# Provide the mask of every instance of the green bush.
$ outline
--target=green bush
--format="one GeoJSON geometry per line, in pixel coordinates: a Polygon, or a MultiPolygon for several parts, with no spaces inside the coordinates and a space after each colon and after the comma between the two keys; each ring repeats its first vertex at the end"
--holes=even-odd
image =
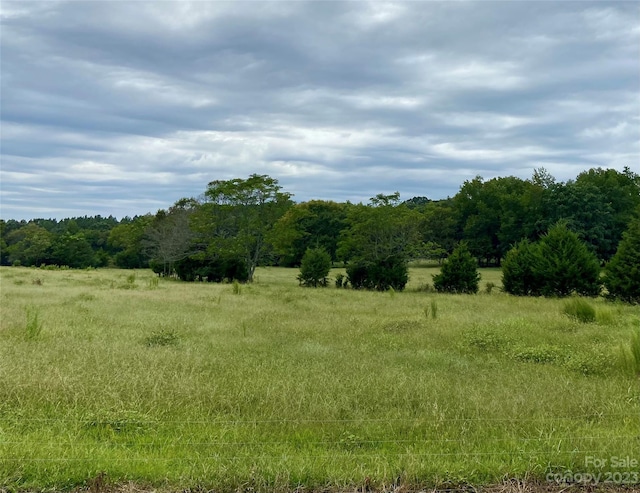
{"type": "Polygon", "coordinates": [[[301,285],[314,287],[323,286],[327,286],[328,281],[327,276],[331,268],[331,256],[325,249],[321,247],[307,249],[302,258],[298,279],[301,285]]]}
{"type": "Polygon", "coordinates": [[[605,269],[605,273],[604,284],[607,290],[609,298],[616,299],[629,303],[640,304],[640,219],[635,219],[631,223],[628,229],[624,234],[617,251],[605,269]]]}
{"type": "Polygon", "coordinates": [[[474,294],[478,292],[478,284],[481,276],[478,274],[476,261],[467,248],[466,244],[460,243],[454,250],[447,260],[443,265],[439,274],[433,276],[434,287],[439,292],[457,293],[474,294]]]}
{"type": "Polygon", "coordinates": [[[543,279],[541,291],[544,296],[567,296],[574,292],[587,296],[597,296],[601,291],[599,262],[596,257],[578,237],[575,233],[569,230],[565,223],[560,222],[551,228],[547,234],[540,241],[538,254],[536,258],[535,272],[543,279]]]}
{"type": "Polygon", "coordinates": [[[390,289],[397,291],[402,291],[405,287],[408,281],[408,266],[406,260],[399,256],[391,256],[384,259],[373,261],[359,260],[351,263],[346,267],[348,281],[354,289],[366,289],[382,291],[386,291],[390,289]]]}
{"type": "Polygon", "coordinates": [[[575,293],[586,296],[597,296],[601,290],[599,262],[595,256],[579,238],[576,234],[569,230],[565,222],[559,222],[544,235],[538,243],[532,244],[526,240],[520,242],[507,253],[503,266],[503,289],[513,295],[554,296],[563,297],[575,293]]]}
{"type": "Polygon", "coordinates": [[[537,250],[536,246],[527,240],[523,240],[518,243],[507,253],[502,265],[502,278],[503,290],[510,294],[521,296],[540,294],[540,283],[534,271],[535,261],[537,250]]]}

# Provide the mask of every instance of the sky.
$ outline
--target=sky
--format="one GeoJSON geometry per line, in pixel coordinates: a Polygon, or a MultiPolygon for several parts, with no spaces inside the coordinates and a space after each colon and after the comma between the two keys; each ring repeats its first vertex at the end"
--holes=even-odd
{"type": "Polygon", "coordinates": [[[572,180],[582,171],[595,167],[640,170],[640,2],[518,1],[354,1],[232,1],[0,1],[0,216],[4,219],[57,218],[90,215],[135,216],[170,207],[177,199],[202,195],[209,182],[266,173],[299,201],[314,199],[363,202],[379,193],[400,192],[402,200],[417,196],[439,199],[455,195],[465,180],[503,176],[529,177],[542,166],[560,181],[572,180]]]}

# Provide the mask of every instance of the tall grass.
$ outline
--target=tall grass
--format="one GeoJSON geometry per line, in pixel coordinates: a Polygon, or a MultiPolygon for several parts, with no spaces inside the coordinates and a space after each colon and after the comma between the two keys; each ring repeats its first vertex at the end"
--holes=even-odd
{"type": "MultiPolygon", "coordinates": [[[[7,491],[57,489],[127,481],[155,488],[262,491],[302,489],[413,488],[492,483],[507,477],[544,479],[547,473],[568,470],[589,472],[584,457],[637,456],[637,437],[640,433],[640,390],[619,349],[638,354],[638,341],[629,345],[629,334],[637,324],[637,308],[616,305],[606,326],[580,323],[564,315],[562,300],[507,297],[496,289],[491,296],[455,296],[421,292],[414,288],[428,281],[435,268],[412,269],[409,289],[394,295],[334,288],[310,291],[297,288],[296,269],[260,268],[260,283],[243,285],[241,297],[228,284],[180,283],[162,278],[153,289],[119,289],[128,273],[113,271],[38,270],[42,285],[32,285],[30,268],[0,268],[0,483],[7,491]],[[25,340],[25,306],[38,307],[38,325],[46,313],[46,327],[34,340],[25,340]]],[[[138,270],[132,284],[147,286],[154,274],[138,270]]],[[[482,277],[499,284],[499,273],[489,270],[482,277]]],[[[590,302],[599,312],[605,303],[595,299],[590,302]]]]}

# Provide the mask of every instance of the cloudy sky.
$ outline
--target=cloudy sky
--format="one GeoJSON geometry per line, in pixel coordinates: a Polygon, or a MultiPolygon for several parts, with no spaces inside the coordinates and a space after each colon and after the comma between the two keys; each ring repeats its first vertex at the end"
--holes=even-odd
{"type": "Polygon", "coordinates": [[[535,167],[544,167],[563,182],[594,166],[640,171],[640,2],[455,1],[437,2],[171,1],[3,1],[0,5],[1,67],[1,218],[67,217],[89,214],[128,216],[164,209],[181,197],[199,196],[211,180],[269,174],[300,201],[314,198],[359,201],[380,193],[400,192],[403,199],[418,195],[436,199],[454,195],[464,181],[477,175],[530,177],[535,167]]]}

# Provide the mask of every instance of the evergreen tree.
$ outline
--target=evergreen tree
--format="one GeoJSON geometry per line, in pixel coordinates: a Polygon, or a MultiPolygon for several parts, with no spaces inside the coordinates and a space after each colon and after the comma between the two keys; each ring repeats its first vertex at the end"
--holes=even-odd
{"type": "Polygon", "coordinates": [[[601,290],[600,278],[600,266],[597,258],[579,238],[575,233],[569,230],[565,222],[561,221],[549,229],[548,233],[541,238],[535,257],[534,273],[541,279],[540,294],[547,296],[567,296],[575,292],[582,295],[591,296],[597,296],[601,290]]]}
{"type": "Polygon", "coordinates": [[[519,296],[534,295],[540,295],[540,279],[534,270],[538,251],[537,245],[532,243],[525,239],[516,244],[507,254],[502,265],[502,280],[503,290],[508,293],[519,296]]]}
{"type": "Polygon", "coordinates": [[[440,274],[433,276],[434,286],[438,292],[475,294],[478,290],[478,284],[480,279],[475,258],[473,257],[465,243],[460,243],[454,250],[442,267],[440,274]]]}
{"type": "Polygon", "coordinates": [[[327,276],[331,268],[331,256],[323,247],[316,247],[318,248],[308,249],[302,258],[300,272],[298,279],[302,285],[307,286],[317,287],[318,285],[323,286],[327,286],[327,276]]]}
{"type": "Polygon", "coordinates": [[[623,238],[619,245],[616,253],[605,269],[605,273],[604,284],[608,292],[609,297],[631,303],[640,304],[640,218],[632,220],[627,231],[623,234],[623,238]]]}

